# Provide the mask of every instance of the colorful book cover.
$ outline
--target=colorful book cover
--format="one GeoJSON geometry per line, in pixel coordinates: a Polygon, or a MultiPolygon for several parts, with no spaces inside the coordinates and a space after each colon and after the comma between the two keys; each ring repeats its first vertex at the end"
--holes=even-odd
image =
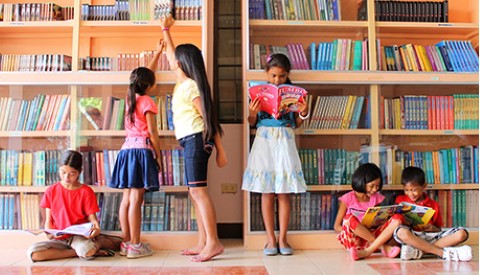
{"type": "MultiPolygon", "coordinates": [[[[405,202],[403,202],[397,205],[380,206],[372,207],[368,208],[364,215],[362,219],[362,224],[369,228],[374,228],[379,226],[383,224],[394,214],[399,213],[403,215],[409,222],[411,227],[416,228],[420,228],[428,223],[433,216],[436,211],[431,208],[412,204],[405,202]]],[[[358,216],[361,211],[354,211],[353,214],[358,216]]]]}
{"type": "Polygon", "coordinates": [[[278,86],[278,87],[272,84],[261,84],[249,88],[249,94],[251,99],[261,98],[261,110],[270,114],[275,118],[277,118],[281,115],[285,113],[298,111],[297,102],[305,102],[305,96],[307,95],[307,91],[300,87],[286,84],[278,86]]]}
{"type": "Polygon", "coordinates": [[[44,232],[52,235],[56,237],[61,236],[66,234],[79,235],[87,237],[91,234],[91,231],[93,226],[94,225],[90,222],[81,224],[75,225],[73,225],[61,230],[53,229],[31,229],[25,230],[35,235],[38,235],[44,232]]]}

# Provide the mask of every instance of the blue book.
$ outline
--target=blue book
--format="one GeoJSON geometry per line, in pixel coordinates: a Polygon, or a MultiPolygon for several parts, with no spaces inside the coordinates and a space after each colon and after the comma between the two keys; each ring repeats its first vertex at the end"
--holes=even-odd
{"type": "Polygon", "coordinates": [[[468,64],[461,50],[455,40],[449,40],[447,41],[446,42],[447,46],[449,46],[451,50],[452,50],[454,55],[457,60],[457,63],[461,69],[462,72],[466,72],[470,71],[468,64]]]}
{"type": "Polygon", "coordinates": [[[479,150],[478,146],[474,146],[476,147],[473,147],[473,167],[474,183],[479,183],[479,150]]]}
{"type": "Polygon", "coordinates": [[[15,203],[15,198],[14,194],[8,194],[8,202],[9,206],[8,213],[8,225],[7,229],[9,230],[13,230],[14,228],[14,221],[15,203]]]}
{"type": "Polygon", "coordinates": [[[59,129],[60,123],[63,116],[63,111],[64,113],[65,109],[67,103],[68,95],[66,96],[62,95],[62,100],[61,100],[59,109],[57,113],[57,116],[54,118],[52,119],[55,119],[55,122],[53,126],[53,130],[56,131],[59,129]]]}
{"type": "Polygon", "coordinates": [[[444,63],[447,70],[448,71],[454,71],[454,68],[448,52],[444,44],[439,45],[439,42],[436,46],[444,63]]]}
{"type": "Polygon", "coordinates": [[[333,16],[333,20],[336,21],[340,21],[341,19],[340,9],[339,0],[333,0],[332,6],[333,16]]]}
{"type": "Polygon", "coordinates": [[[311,63],[311,69],[313,70],[317,70],[317,66],[316,47],[316,43],[314,42],[313,41],[310,45],[311,63]]]}
{"type": "Polygon", "coordinates": [[[448,42],[450,41],[442,41],[436,44],[439,45],[445,46],[446,49],[449,57],[451,61],[453,69],[456,72],[461,72],[463,71],[463,67],[460,62],[456,52],[452,47],[452,45],[448,42]]]}
{"type": "Polygon", "coordinates": [[[265,0],[265,6],[264,4],[265,9],[266,17],[267,20],[271,20],[273,19],[272,12],[272,5],[271,1],[276,1],[274,0],[265,0]]]}
{"type": "Polygon", "coordinates": [[[166,97],[166,108],[167,118],[168,130],[174,130],[173,119],[172,101],[172,96],[171,94],[167,94],[166,97]]]}
{"type": "Polygon", "coordinates": [[[326,43],[325,52],[325,61],[324,70],[332,70],[333,67],[332,66],[333,53],[334,43],[332,42],[328,42],[326,43]]]}
{"type": "Polygon", "coordinates": [[[477,72],[478,70],[479,62],[479,58],[477,54],[470,41],[466,40],[468,41],[461,41],[462,43],[465,47],[470,59],[473,61],[474,67],[477,72]]]}
{"type": "Polygon", "coordinates": [[[356,103],[355,105],[354,112],[350,125],[349,129],[358,129],[359,120],[360,118],[364,103],[364,96],[358,96],[356,99],[356,103]]]}
{"type": "Polygon", "coordinates": [[[318,43],[317,58],[317,62],[316,69],[318,70],[322,70],[323,68],[323,59],[322,50],[324,46],[324,42],[320,42],[318,43]]]}
{"type": "Polygon", "coordinates": [[[1,217],[5,217],[7,216],[5,210],[4,203],[6,194],[0,194],[0,226],[0,230],[7,229],[4,226],[4,219],[2,218],[1,217]]]}

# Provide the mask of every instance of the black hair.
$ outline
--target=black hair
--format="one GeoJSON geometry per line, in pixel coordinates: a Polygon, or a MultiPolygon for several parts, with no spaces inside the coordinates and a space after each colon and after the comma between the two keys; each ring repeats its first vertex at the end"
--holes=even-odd
{"type": "Polygon", "coordinates": [[[402,185],[406,185],[408,183],[415,185],[424,186],[426,183],[425,178],[425,174],[423,170],[421,168],[410,166],[411,167],[406,167],[402,172],[401,179],[401,183],[402,185]]]}
{"type": "Polygon", "coordinates": [[[181,44],[176,47],[175,52],[175,57],[178,62],[181,69],[187,77],[195,81],[200,92],[201,106],[202,107],[201,114],[205,123],[204,139],[207,141],[213,140],[214,136],[218,133],[222,136],[223,132],[218,120],[215,107],[213,104],[211,89],[208,81],[203,57],[200,50],[194,44],[181,44]]]}
{"type": "Polygon", "coordinates": [[[128,91],[127,98],[128,110],[127,115],[132,123],[134,123],[134,118],[136,103],[136,94],[142,95],[146,94],[147,90],[155,84],[155,73],[148,68],[144,67],[138,67],[131,72],[130,79],[130,83],[128,91]]]}
{"type": "Polygon", "coordinates": [[[62,155],[60,162],[60,166],[66,165],[80,172],[82,171],[83,161],[83,159],[82,154],[77,151],[71,150],[66,150],[62,155]]]}
{"type": "Polygon", "coordinates": [[[373,163],[366,163],[359,166],[354,172],[352,176],[352,183],[351,185],[353,190],[362,193],[366,193],[366,184],[380,178],[380,183],[378,191],[382,190],[383,183],[383,179],[381,171],[377,165],[373,163]]]}
{"type": "MultiPolygon", "coordinates": [[[[265,69],[267,72],[273,67],[283,68],[287,73],[290,73],[292,66],[291,68],[291,63],[288,57],[285,55],[281,53],[275,53],[273,54],[272,54],[267,57],[267,61],[265,65],[265,69]]],[[[285,84],[292,84],[291,80],[287,77],[285,84]]]]}

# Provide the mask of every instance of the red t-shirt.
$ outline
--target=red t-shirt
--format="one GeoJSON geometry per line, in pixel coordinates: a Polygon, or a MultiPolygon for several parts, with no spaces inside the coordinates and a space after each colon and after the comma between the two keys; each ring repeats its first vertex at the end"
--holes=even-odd
{"type": "Polygon", "coordinates": [[[137,94],[136,99],[135,116],[134,114],[135,122],[133,125],[131,122],[129,116],[125,116],[125,128],[127,137],[149,137],[148,127],[146,117],[147,112],[150,112],[154,114],[158,114],[158,109],[155,103],[151,97],[147,95],[139,96],[137,94]]]}
{"type": "Polygon", "coordinates": [[[441,228],[443,224],[442,217],[440,212],[439,205],[436,201],[431,199],[426,193],[423,193],[424,200],[420,202],[415,202],[410,199],[407,195],[400,195],[396,197],[395,203],[398,204],[402,202],[406,202],[418,205],[423,206],[429,207],[435,210],[435,212],[432,218],[429,223],[441,228]]]}
{"type": "Polygon", "coordinates": [[[46,190],[39,207],[45,208],[49,208],[52,216],[52,229],[63,229],[69,226],[88,222],[88,217],[90,214],[94,214],[99,211],[99,209],[94,191],[88,186],[83,184],[79,189],[73,190],[69,190],[63,187],[59,181],[46,190]]]}

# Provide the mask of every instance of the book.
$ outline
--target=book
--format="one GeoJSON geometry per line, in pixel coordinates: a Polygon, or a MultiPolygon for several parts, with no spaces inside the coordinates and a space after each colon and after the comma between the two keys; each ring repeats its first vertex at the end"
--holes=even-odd
{"type": "MultiPolygon", "coordinates": [[[[405,202],[403,202],[397,205],[393,205],[370,207],[366,210],[365,214],[362,220],[362,224],[369,228],[374,228],[379,226],[385,223],[393,214],[400,213],[410,222],[410,226],[415,229],[420,229],[428,223],[434,214],[435,210],[431,208],[417,205],[405,202]]],[[[354,211],[354,216],[358,211],[354,211]]]]}
{"type": "Polygon", "coordinates": [[[67,234],[78,235],[88,237],[91,233],[91,231],[93,226],[94,225],[90,222],[81,224],[75,225],[73,225],[61,230],[53,229],[29,229],[25,230],[35,235],[38,235],[45,232],[46,233],[52,234],[53,236],[58,237],[67,234]]]}
{"type": "Polygon", "coordinates": [[[305,97],[308,92],[304,89],[300,87],[292,85],[286,84],[279,85],[278,87],[272,84],[260,84],[249,88],[249,95],[252,100],[257,98],[261,98],[261,110],[270,114],[275,118],[277,118],[282,115],[289,112],[298,112],[297,102],[305,102],[305,97]]]}

